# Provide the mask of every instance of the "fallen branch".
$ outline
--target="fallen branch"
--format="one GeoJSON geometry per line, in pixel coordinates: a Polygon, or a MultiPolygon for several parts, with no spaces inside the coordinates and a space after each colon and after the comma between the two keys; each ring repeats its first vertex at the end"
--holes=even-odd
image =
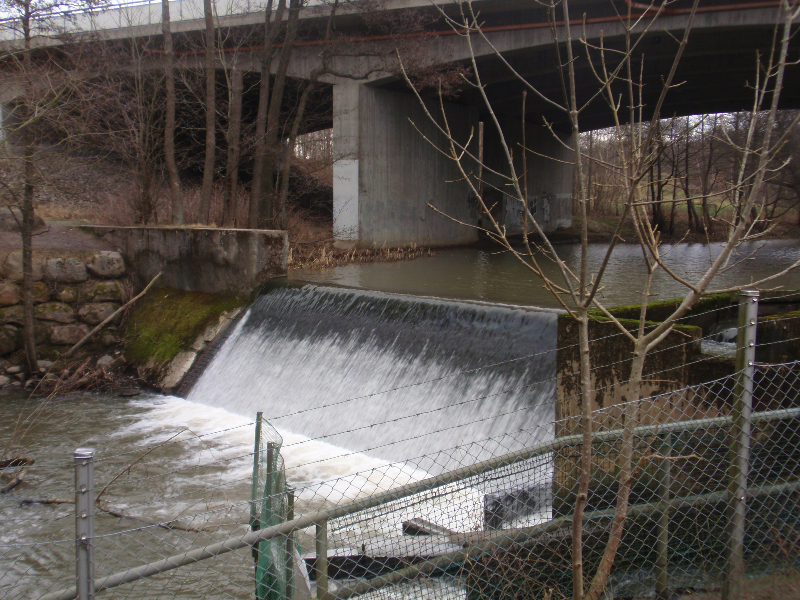
{"type": "Polygon", "coordinates": [[[31,459],[26,457],[15,457],[15,458],[0,461],[0,469],[12,468],[23,467],[29,466],[35,463],[35,459],[31,459]]]}
{"type": "Polygon", "coordinates": [[[159,272],[141,292],[113,313],[99,324],[71,348],[66,352],[65,357],[68,357],[85,344],[86,342],[119,314],[144,295],[161,275],[163,273],[159,272]]]}
{"type": "Polygon", "coordinates": [[[11,480],[7,485],[0,489],[0,494],[4,494],[10,491],[22,482],[23,479],[26,472],[26,468],[22,468],[11,480]]]}
{"type": "Polygon", "coordinates": [[[101,497],[112,484],[120,477],[127,472],[130,475],[132,468],[152,452],[170,442],[176,437],[187,431],[188,428],[184,428],[159,444],[151,448],[146,452],[140,456],[132,463],[127,466],[109,481],[96,497],[95,502],[99,503],[101,497]]]}
{"type": "Polygon", "coordinates": [[[74,500],[69,499],[55,498],[44,498],[42,499],[25,499],[19,502],[20,506],[27,506],[36,504],[47,505],[74,504],[74,500]]]}
{"type": "Polygon", "coordinates": [[[105,378],[106,373],[102,368],[98,368],[97,370],[91,371],[81,378],[74,382],[74,387],[79,388],[84,388],[97,382],[101,379],[105,378]]]}
{"type": "Polygon", "coordinates": [[[15,457],[11,459],[0,461],[0,470],[11,469],[20,469],[10,480],[7,484],[0,489],[0,494],[8,493],[22,482],[26,472],[27,467],[35,463],[35,459],[31,459],[26,457],[15,457]]]}
{"type": "Polygon", "coordinates": [[[174,529],[183,531],[199,533],[208,530],[205,528],[196,528],[182,524],[176,521],[155,523],[139,517],[127,515],[120,511],[117,511],[99,502],[96,502],[96,507],[100,510],[110,515],[118,518],[132,520],[149,525],[153,525],[168,530],[174,529]]]}
{"type": "Polygon", "coordinates": [[[64,384],[65,387],[73,387],[78,381],[81,377],[86,368],[91,360],[91,358],[88,358],[79,366],[64,384]]]}

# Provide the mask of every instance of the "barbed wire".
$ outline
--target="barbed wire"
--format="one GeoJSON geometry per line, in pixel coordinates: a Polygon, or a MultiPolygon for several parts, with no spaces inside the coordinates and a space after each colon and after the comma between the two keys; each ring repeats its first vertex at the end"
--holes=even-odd
{"type": "MultiPolygon", "coordinates": [[[[329,408],[341,406],[349,403],[420,386],[438,382],[521,361],[528,360],[565,350],[579,347],[578,342],[518,357],[490,363],[476,367],[436,377],[347,398],[332,403],[306,408],[294,412],[264,417],[267,421],[271,422],[329,408]]],[[[244,427],[248,427],[255,424],[254,420],[246,424],[202,434],[193,433],[191,438],[169,442],[169,444],[175,444],[216,435],[244,427]]],[[[735,308],[736,304],[714,308],[699,313],[684,315],[675,322],[692,319],[715,312],[729,311],[735,308]]],[[[652,356],[660,353],[669,351],[681,346],[694,344],[696,340],[690,340],[681,344],[651,350],[648,355],[652,356]]],[[[624,332],[616,332],[600,337],[591,339],[589,344],[624,336],[624,332]]],[[[626,362],[625,360],[593,366],[592,370],[605,368],[626,362]]],[[[130,451],[103,458],[105,462],[119,457],[137,453],[137,451],[130,451]]],[[[786,297],[796,296],[796,293],[786,294],[786,297]]]]}
{"type": "MultiPolygon", "coordinates": [[[[317,441],[323,441],[331,438],[406,420],[425,416],[460,406],[464,406],[480,401],[557,381],[557,376],[514,387],[506,388],[497,392],[479,396],[427,410],[400,416],[339,431],[308,438],[284,445],[285,449],[303,445],[317,441]]],[[[529,411],[533,407],[521,406],[512,410],[495,414],[394,441],[338,455],[341,457],[362,454],[415,440],[483,422],[529,411]]],[[[166,474],[175,474],[251,457],[254,453],[250,452],[222,458],[218,461],[188,466],[166,474]]],[[[593,388],[592,393],[622,387],[633,381],[633,378],[593,388]]],[[[648,383],[648,378],[672,371],[676,368],[672,367],[657,371],[649,372],[641,379],[641,383],[648,383]]],[[[125,485],[142,482],[163,477],[164,473],[132,480],[125,480],[125,485]]],[[[704,358],[687,362],[682,366],[689,366],[716,359],[716,357],[704,355],[704,358]]],[[[596,368],[606,368],[627,362],[629,358],[599,366],[596,368]]],[[[301,467],[326,462],[328,458],[304,463],[301,467]]],[[[564,400],[581,397],[579,394],[563,396],[564,400]]],[[[669,349],[692,343],[688,342],[667,348],[669,349]]],[[[790,342],[800,338],[785,340],[779,343],[790,342]]],[[[551,401],[536,406],[547,406],[551,401]]]]}
{"type": "MultiPolygon", "coordinates": [[[[381,444],[357,451],[350,451],[337,455],[337,459],[364,454],[376,450],[397,444],[444,432],[465,425],[456,425],[438,430],[406,438],[385,444],[381,444]]],[[[195,465],[182,469],[134,480],[128,480],[118,485],[129,485],[180,473],[195,469],[218,465],[220,462],[195,465]]],[[[418,463],[431,456],[424,454],[414,458],[385,465],[362,472],[356,472],[346,477],[354,477],[367,472],[372,473],[386,468],[418,463]]],[[[624,406],[645,402],[657,397],[672,394],[677,392],[669,391],[644,398],[614,405],[617,408],[624,409],[624,406]]],[[[710,386],[726,380],[732,380],[736,373],[683,389],[697,389],[710,386]]],[[[522,428],[518,430],[507,432],[504,437],[530,432],[536,430],[544,431],[546,425],[536,425],[529,428],[522,428]]],[[[331,458],[327,457],[290,467],[289,470],[328,462],[331,458]]],[[[489,437],[475,442],[471,442],[469,446],[481,446],[498,438],[489,437]]],[[[203,488],[205,490],[214,490],[231,484],[230,480],[218,485],[210,485],[203,488]]],[[[159,501],[129,505],[128,508],[157,504],[159,501]]],[[[556,421],[552,421],[553,427],[560,423],[565,423],[575,417],[569,417],[556,421]]],[[[460,445],[440,451],[438,455],[460,449],[460,445]]],[[[237,455],[236,459],[253,457],[253,452],[237,455]]],[[[799,363],[791,362],[773,366],[775,367],[795,366],[799,363]]],[[[497,417],[495,415],[467,423],[471,424],[491,419],[497,417]]],[[[313,440],[305,440],[296,444],[287,444],[284,448],[306,443],[313,440]]],[[[504,413],[498,416],[514,414],[520,409],[504,413]]],[[[600,414],[603,409],[596,409],[592,414],[600,414]]],[[[184,495],[176,495],[169,498],[181,497],[184,495]]],[[[197,490],[186,494],[196,494],[197,490]]],[[[249,481],[245,478],[237,481],[249,481]]]]}

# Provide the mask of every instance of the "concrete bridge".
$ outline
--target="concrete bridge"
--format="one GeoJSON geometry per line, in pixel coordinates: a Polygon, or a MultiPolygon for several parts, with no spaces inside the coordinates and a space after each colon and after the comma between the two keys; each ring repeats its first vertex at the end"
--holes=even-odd
{"type": "MultiPolygon", "coordinates": [[[[442,23],[430,26],[425,34],[374,35],[357,12],[344,7],[337,17],[337,31],[349,34],[347,46],[335,48],[321,80],[332,101],[332,113],[326,123],[334,129],[334,234],[341,244],[444,245],[475,241],[476,231],[436,213],[425,205],[429,202],[458,222],[477,224],[477,207],[453,162],[424,139],[445,148],[445,140],[397,74],[395,61],[377,47],[400,43],[416,67],[443,63],[470,66],[471,53],[465,40],[442,23]]],[[[486,91],[511,146],[519,148],[524,130],[527,144],[536,154],[528,154],[528,203],[545,232],[571,225],[572,197],[571,137],[564,114],[530,92],[527,96],[525,124],[522,120],[523,86],[508,64],[546,96],[563,103],[557,53],[545,8],[530,0],[475,0],[489,44],[473,36],[472,47],[486,91]],[[548,121],[559,140],[542,123],[548,121]]],[[[662,116],[732,111],[752,107],[753,94],[747,83],[755,80],[757,53],[768,54],[777,17],[777,1],[710,0],[701,3],[676,80],[683,84],[670,92],[662,116]]],[[[636,52],[643,63],[643,111],[651,110],[688,21],[689,0],[679,0],[661,17],[636,52]]],[[[500,140],[477,90],[468,88],[443,104],[449,127],[464,142],[485,122],[484,151],[488,167],[507,173],[500,151],[500,140]]],[[[624,48],[624,27],[614,12],[626,13],[628,1],[573,0],[570,6],[574,34],[611,50],[624,48]]],[[[160,35],[160,3],[129,5],[78,19],[79,27],[100,31],[105,37],[121,39],[160,35]]],[[[302,29],[309,31],[294,49],[288,75],[301,80],[322,67],[319,40],[312,31],[328,19],[329,4],[311,4],[302,11],[302,29]]],[[[220,27],[255,28],[262,26],[264,16],[257,5],[221,0],[216,4],[220,27]]],[[[173,31],[187,38],[199,36],[204,28],[201,0],[172,2],[173,31]]],[[[585,52],[576,61],[579,102],[589,102],[598,87],[585,52]]],[[[582,114],[583,130],[611,126],[612,113],[601,99],[594,99],[582,114]]],[[[430,0],[385,0],[384,9],[389,17],[416,12],[435,14],[430,0]]],[[[510,230],[519,229],[518,206],[496,189],[488,195],[510,230]]],[[[800,74],[795,66],[787,75],[782,101],[786,108],[800,107],[800,74]]],[[[246,69],[259,70],[258,48],[240,49],[246,69]]],[[[436,0],[435,4],[448,11],[458,10],[456,1],[436,0]]],[[[438,101],[431,95],[428,103],[442,123],[438,101]]],[[[522,173],[521,153],[516,154],[517,172],[522,173]]],[[[489,184],[502,186],[500,179],[487,176],[489,184]]],[[[202,61],[202,56],[185,56],[184,61],[202,61]]],[[[563,24],[556,26],[559,39],[564,39],[563,24]]],[[[476,134],[471,147],[477,155],[476,134]]]]}

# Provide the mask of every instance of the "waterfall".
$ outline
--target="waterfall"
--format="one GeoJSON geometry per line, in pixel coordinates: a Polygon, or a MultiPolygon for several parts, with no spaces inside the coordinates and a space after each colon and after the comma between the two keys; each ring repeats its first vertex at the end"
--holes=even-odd
{"type": "Polygon", "coordinates": [[[552,420],[555,382],[556,313],[533,309],[434,299],[349,289],[308,285],[301,287],[274,287],[256,299],[190,391],[189,400],[253,417],[258,410],[277,428],[388,461],[401,461],[458,447],[471,448],[465,457],[451,451],[447,460],[433,460],[423,466],[427,472],[437,472],[540,442],[542,433],[552,420]]]}

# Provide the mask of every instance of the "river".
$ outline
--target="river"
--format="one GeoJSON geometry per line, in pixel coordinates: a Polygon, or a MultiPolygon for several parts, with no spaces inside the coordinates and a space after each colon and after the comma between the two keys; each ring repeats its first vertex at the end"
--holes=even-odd
{"type": "MultiPolygon", "coordinates": [[[[539,280],[510,253],[465,248],[440,250],[432,257],[405,262],[357,263],[326,270],[293,270],[289,276],[295,280],[406,294],[556,308],[561,307],[539,280]]],[[[800,240],[781,240],[761,242],[747,242],[737,248],[726,269],[718,275],[710,289],[719,289],[756,280],[784,270],[800,259],[800,240]]],[[[606,307],[641,302],[641,283],[645,274],[641,250],[637,245],[623,244],[616,248],[603,280],[604,288],[600,296],[606,307]]],[[[665,263],[681,275],[696,278],[710,265],[710,255],[716,257],[723,245],[716,243],[709,246],[702,244],[681,244],[661,247],[666,254],[665,263]]],[[[652,292],[656,301],[683,296],[687,290],[662,270],[655,275],[652,292]]],[[[574,244],[561,244],[556,246],[558,254],[574,272],[578,268],[581,246],[574,244]]],[[[589,272],[596,271],[602,261],[607,244],[590,244],[588,250],[589,272]]],[[[800,288],[800,268],[770,283],[769,287],[800,288]]],[[[540,261],[545,273],[558,283],[562,282],[554,262],[545,258],[540,261]]]]}
{"type": "MultiPolygon", "coordinates": [[[[114,479],[102,498],[111,508],[144,521],[99,515],[97,525],[101,575],[109,574],[158,557],[164,557],[247,528],[254,427],[253,402],[241,404],[242,389],[229,387],[235,397],[226,411],[223,386],[212,406],[201,398],[188,399],[146,394],[130,399],[99,393],[47,401],[8,396],[0,401],[0,441],[13,440],[23,454],[36,459],[23,484],[0,498],[0,598],[33,598],[71,583],[74,566],[74,510],[70,504],[22,504],[25,500],[68,499],[74,496],[72,452],[78,447],[94,447],[97,454],[97,492],[114,479]],[[204,530],[194,534],[163,530],[146,524],[181,517],[187,525],[204,530]],[[237,414],[235,406],[246,406],[246,414],[237,414]],[[147,456],[125,471],[146,452],[147,456]]],[[[528,306],[553,307],[557,304],[512,256],[475,249],[440,250],[435,256],[407,262],[347,265],[326,271],[293,271],[291,279],[385,292],[528,306]]],[[[288,483],[298,489],[298,513],[424,477],[428,471],[408,463],[389,465],[395,456],[350,449],[303,435],[297,416],[282,429],[288,483]]],[[[323,382],[330,396],[374,393],[381,385],[403,387],[417,377],[411,341],[392,359],[395,344],[370,334],[363,338],[386,354],[385,365],[395,360],[402,377],[379,380],[384,375],[372,369],[353,343],[361,338],[338,331],[323,334],[329,347],[318,355],[313,348],[296,347],[288,367],[261,373],[266,379],[290,372],[294,382],[301,378],[296,365],[340,356],[349,360],[328,359],[324,369],[310,364],[308,380],[323,382]],[[369,389],[358,390],[351,380],[329,369],[353,369],[354,365],[368,374],[369,389]]],[[[248,598],[252,584],[252,560],[248,551],[237,551],[216,565],[207,563],[176,571],[181,590],[169,592],[170,597],[193,598],[214,596],[248,598]]],[[[717,286],[724,287],[786,268],[800,256],[800,244],[793,241],[769,242],[750,260],[755,244],[743,245],[733,260],[738,264],[720,276],[717,286]]],[[[603,297],[607,306],[638,301],[641,277],[639,249],[622,245],[609,267],[603,297]]],[[[684,244],[674,247],[667,260],[683,275],[694,275],[709,263],[708,247],[684,244]]],[[[295,393],[284,383],[264,386],[259,393],[281,395],[270,399],[273,410],[294,411],[295,393]]],[[[678,296],[682,289],[662,273],[654,286],[660,300],[678,296]]],[[[455,370],[452,357],[441,360],[440,368],[425,371],[425,377],[435,377],[439,396],[442,380],[455,370]]],[[[153,597],[151,584],[139,583],[119,589],[124,598],[153,597]]],[[[564,244],[557,250],[573,268],[580,249],[564,244]]],[[[791,273],[773,284],[800,289],[800,273],[791,273]]],[[[589,256],[593,266],[601,260],[604,245],[591,245],[589,256]]],[[[438,583],[441,596],[460,593],[446,581],[438,583]]],[[[313,431],[317,437],[327,418],[315,415],[313,431]]],[[[304,344],[317,344],[321,334],[316,328],[313,335],[304,335],[304,344]]],[[[470,384],[503,390],[502,383],[479,381],[470,384]]],[[[313,544],[306,534],[300,541],[307,550],[313,544]]],[[[469,340],[458,338],[452,345],[468,347],[469,340]]],[[[393,404],[403,407],[409,402],[399,395],[393,404]]],[[[438,318],[436,327],[445,327],[449,318],[438,318]]],[[[483,320],[495,331],[497,318],[483,320]]],[[[530,435],[514,443],[530,443],[530,435]]],[[[514,352],[527,352],[521,345],[514,352]]]]}

